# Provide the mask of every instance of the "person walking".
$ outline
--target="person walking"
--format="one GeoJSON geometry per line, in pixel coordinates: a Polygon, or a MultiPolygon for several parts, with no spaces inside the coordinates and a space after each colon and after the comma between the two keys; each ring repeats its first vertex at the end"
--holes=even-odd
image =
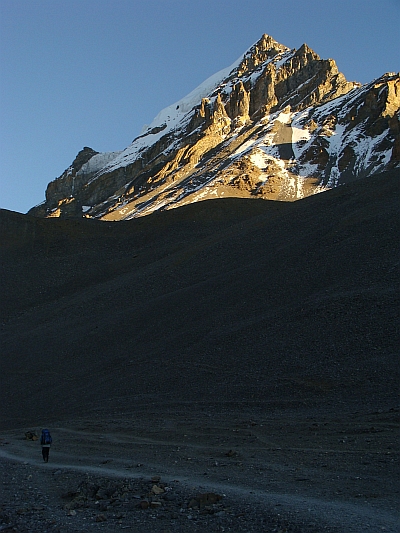
{"type": "Polygon", "coordinates": [[[40,443],[42,447],[42,451],[43,461],[48,462],[49,457],[49,453],[52,442],[52,438],[50,433],[48,429],[43,429],[41,434],[40,443]]]}

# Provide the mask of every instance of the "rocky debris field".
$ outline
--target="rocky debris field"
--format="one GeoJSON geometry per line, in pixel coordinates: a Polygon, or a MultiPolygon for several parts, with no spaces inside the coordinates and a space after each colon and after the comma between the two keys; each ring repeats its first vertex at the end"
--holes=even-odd
{"type": "MultiPolygon", "coordinates": [[[[285,518],[253,503],[239,502],[223,494],[205,493],[183,486],[176,480],[163,481],[160,477],[131,479],[114,479],[86,474],[77,474],[70,470],[56,469],[38,474],[37,469],[29,465],[4,463],[3,459],[0,464],[4,474],[2,491],[7,500],[0,505],[0,531],[14,531],[24,533],[36,531],[47,532],[114,531],[122,530],[164,532],[204,532],[208,531],[267,532],[316,532],[321,530],[316,523],[303,525],[295,524],[289,517],[285,518]]],[[[337,531],[325,527],[324,531],[337,531]]]]}
{"type": "Polygon", "coordinates": [[[396,510],[399,493],[398,408],[366,413],[350,413],[346,416],[308,409],[277,410],[267,420],[256,407],[240,413],[212,411],[212,416],[204,416],[193,406],[179,410],[156,406],[153,411],[148,409],[134,420],[122,416],[104,424],[100,411],[95,418],[70,421],[67,427],[54,427],[49,463],[42,462],[39,443],[35,438],[39,428],[9,431],[0,433],[0,531],[27,533],[35,531],[68,533],[84,531],[180,532],[313,533],[397,533],[400,516],[396,510]]]}

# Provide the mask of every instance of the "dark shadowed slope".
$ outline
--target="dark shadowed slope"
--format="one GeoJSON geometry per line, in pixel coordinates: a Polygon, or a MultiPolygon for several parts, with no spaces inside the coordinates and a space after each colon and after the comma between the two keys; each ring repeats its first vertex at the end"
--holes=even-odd
{"type": "Polygon", "coordinates": [[[38,418],[59,420],[100,410],[110,416],[121,408],[132,411],[145,402],[269,402],[318,404],[342,409],[360,404],[389,408],[396,405],[398,389],[399,176],[399,172],[372,177],[292,204],[236,199],[203,202],[127,222],[111,223],[82,220],[38,219],[5,211],[0,212],[1,244],[1,426],[12,427],[37,423],[38,418]]]}

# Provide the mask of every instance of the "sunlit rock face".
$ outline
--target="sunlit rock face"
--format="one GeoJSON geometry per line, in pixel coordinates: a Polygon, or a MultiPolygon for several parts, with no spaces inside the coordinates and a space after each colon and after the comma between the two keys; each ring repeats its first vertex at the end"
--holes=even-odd
{"type": "Polygon", "coordinates": [[[400,74],[389,73],[365,85],[347,81],[332,59],[322,59],[304,43],[298,50],[288,48],[265,34],[261,39],[230,67],[212,76],[186,97],[163,110],[132,144],[121,152],[99,153],[87,147],[80,152],[70,167],[48,185],[45,202],[31,210],[30,214],[45,217],[84,217],[117,220],[136,218],[160,209],[168,209],[210,198],[232,197],[261,198],[272,200],[293,201],[382,171],[400,167],[400,74]]]}

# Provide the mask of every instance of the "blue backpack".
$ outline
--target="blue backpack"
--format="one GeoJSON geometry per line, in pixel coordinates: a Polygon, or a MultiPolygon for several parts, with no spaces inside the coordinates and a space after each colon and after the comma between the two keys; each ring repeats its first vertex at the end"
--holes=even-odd
{"type": "Polygon", "coordinates": [[[51,444],[52,442],[52,438],[48,429],[43,429],[42,432],[41,437],[41,441],[40,441],[42,445],[47,444],[51,444]]]}

